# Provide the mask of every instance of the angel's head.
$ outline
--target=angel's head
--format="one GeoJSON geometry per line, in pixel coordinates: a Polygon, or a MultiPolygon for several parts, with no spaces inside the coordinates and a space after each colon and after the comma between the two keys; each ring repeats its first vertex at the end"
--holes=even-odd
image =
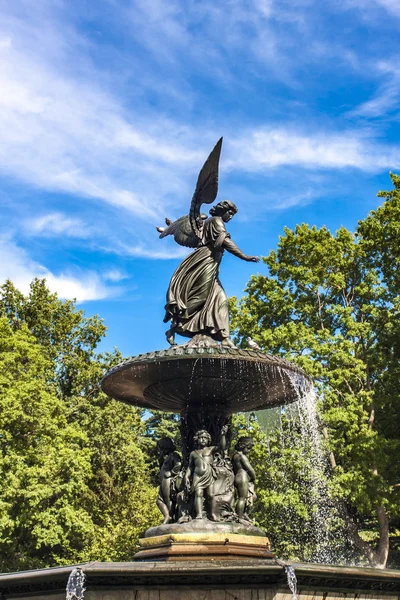
{"type": "Polygon", "coordinates": [[[224,222],[228,222],[238,211],[236,205],[232,202],[228,200],[223,200],[216,205],[211,208],[209,212],[213,216],[221,216],[224,222]]]}

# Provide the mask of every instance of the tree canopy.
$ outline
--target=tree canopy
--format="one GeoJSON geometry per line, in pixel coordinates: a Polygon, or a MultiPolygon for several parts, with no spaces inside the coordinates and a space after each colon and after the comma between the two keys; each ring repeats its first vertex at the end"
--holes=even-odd
{"type": "Polygon", "coordinates": [[[43,280],[33,280],[29,296],[24,296],[9,281],[2,286],[0,300],[0,470],[2,482],[0,494],[0,569],[5,571],[95,560],[131,560],[140,533],[159,518],[154,504],[155,490],[150,481],[150,474],[142,447],[144,424],[139,410],[119,403],[106,397],[100,390],[99,383],[105,370],[121,358],[118,353],[102,355],[96,353],[96,347],[106,329],[98,317],[87,318],[72,302],[61,300],[48,290],[43,280]]]}
{"type": "Polygon", "coordinates": [[[348,529],[356,546],[367,556],[371,565],[386,566],[389,548],[389,519],[395,523],[400,514],[400,501],[398,485],[400,481],[400,397],[398,389],[400,348],[400,280],[399,276],[400,178],[391,174],[394,190],[378,194],[385,199],[384,204],[361,221],[353,234],[342,226],[334,235],[326,227],[318,228],[302,224],[291,230],[286,227],[277,249],[264,258],[269,274],[254,275],[248,283],[245,297],[233,307],[233,322],[239,341],[251,336],[265,351],[284,356],[302,366],[316,382],[320,395],[320,417],[331,456],[333,494],[345,504],[348,529]],[[373,521],[377,523],[378,539],[363,539],[359,533],[360,527],[373,521]]]}

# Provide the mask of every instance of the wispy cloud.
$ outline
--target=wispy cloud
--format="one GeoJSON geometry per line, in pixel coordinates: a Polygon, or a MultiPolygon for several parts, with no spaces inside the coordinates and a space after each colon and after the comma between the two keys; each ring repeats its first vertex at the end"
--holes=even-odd
{"type": "Polygon", "coordinates": [[[308,204],[321,195],[318,191],[309,189],[303,192],[295,194],[290,194],[281,199],[271,203],[271,210],[285,210],[297,206],[303,206],[308,204]]]}
{"type": "Polygon", "coordinates": [[[127,256],[150,259],[167,260],[186,257],[189,252],[189,249],[180,246],[171,248],[171,246],[167,246],[166,248],[155,249],[144,245],[139,245],[131,246],[123,244],[120,244],[112,250],[115,252],[127,256]]]}
{"type": "Polygon", "coordinates": [[[10,236],[0,237],[0,254],[2,258],[0,265],[0,282],[10,278],[19,290],[24,293],[28,292],[31,281],[36,277],[45,279],[50,290],[57,293],[61,298],[70,299],[75,299],[79,302],[102,299],[116,295],[121,291],[118,287],[107,287],[99,274],[91,271],[62,272],[57,275],[30,258],[26,251],[18,246],[10,236]]]}
{"type": "MultiPolygon", "coordinates": [[[[148,179],[148,174],[157,164],[164,175],[164,182],[168,182],[168,164],[189,165],[197,161],[199,154],[196,148],[188,148],[177,141],[183,130],[161,117],[156,122],[134,111],[128,116],[121,102],[101,84],[101,76],[93,64],[84,76],[79,73],[72,77],[66,64],[65,42],[57,28],[48,21],[46,33],[53,42],[51,49],[45,48],[38,38],[43,30],[22,26],[18,19],[6,18],[3,30],[8,31],[0,41],[0,85],[2,92],[0,99],[0,168],[2,172],[30,184],[49,190],[64,191],[83,197],[96,198],[133,212],[140,218],[153,218],[162,202],[159,183],[148,179]]],[[[74,55],[69,46],[70,60],[74,61],[74,55]]],[[[80,40],[74,40],[77,51],[80,40]]]]}
{"type": "Polygon", "coordinates": [[[397,114],[399,110],[400,88],[400,77],[397,66],[397,62],[391,62],[383,61],[374,66],[374,72],[383,80],[378,87],[377,91],[373,94],[372,98],[362,103],[349,113],[349,116],[354,116],[374,118],[386,115],[394,109],[397,114]]]}
{"type": "Polygon", "coordinates": [[[94,229],[90,227],[82,221],[82,219],[70,217],[63,213],[57,212],[53,212],[35,218],[27,219],[24,224],[26,230],[29,235],[36,235],[46,237],[50,237],[62,235],[74,238],[89,238],[93,233],[94,229]]]}
{"type": "MultiPolygon", "coordinates": [[[[0,4],[1,35],[0,42],[0,171],[3,178],[50,192],[49,206],[29,206],[26,214],[14,207],[21,224],[18,242],[31,243],[34,234],[48,244],[51,237],[63,236],[82,249],[79,238],[85,240],[85,251],[105,255],[112,251],[120,256],[150,259],[182,258],[188,251],[171,243],[156,242],[154,225],[161,225],[164,216],[178,218],[188,209],[198,170],[218,137],[224,133],[225,140],[221,163],[221,194],[229,175],[238,180],[257,176],[263,185],[279,168],[285,181],[287,167],[295,168],[301,190],[288,190],[288,198],[275,204],[280,209],[313,201],[307,177],[318,172],[352,169],[368,172],[398,168],[400,152],[397,144],[384,143],[360,117],[378,117],[396,106],[399,97],[396,65],[388,59],[373,57],[367,65],[381,65],[365,75],[370,84],[382,83],[370,100],[358,95],[359,106],[349,115],[348,104],[339,104],[335,114],[326,115],[317,98],[337,94],[345,87],[344,74],[361,71],[365,53],[340,34],[338,40],[326,24],[334,4],[336,17],[345,5],[307,0],[251,0],[247,3],[183,0],[131,0],[118,4],[100,0],[91,6],[90,26],[84,5],[38,0],[32,12],[23,0],[0,4]],[[75,200],[73,216],[69,212],[65,192],[75,200]],[[327,84],[331,69],[336,75],[327,84]]],[[[122,280],[125,264],[112,275],[88,273],[92,291],[78,289],[77,297],[108,295],[112,284],[122,280]]],[[[25,254],[18,273],[42,273],[44,269],[25,254]]],[[[46,271],[55,286],[67,279],[81,283],[81,275],[55,275],[46,271]]],[[[387,11],[396,12],[395,0],[371,0],[370,5],[386,5],[387,11]]],[[[254,200],[262,205],[263,191],[254,190],[254,200]]]]}
{"type": "Polygon", "coordinates": [[[345,0],[351,5],[356,6],[362,10],[362,11],[366,11],[372,9],[376,9],[380,10],[383,9],[391,15],[400,17],[400,6],[398,0],[345,0]]]}
{"type": "MultiPolygon", "coordinates": [[[[68,192],[78,197],[94,198],[132,212],[140,219],[151,220],[168,205],[171,194],[186,193],[189,172],[194,174],[204,158],[206,150],[218,136],[213,123],[204,134],[204,124],[192,120],[189,127],[185,121],[144,110],[142,104],[132,105],[129,110],[118,93],[113,92],[112,77],[107,79],[91,58],[97,47],[76,30],[68,20],[68,12],[62,12],[63,22],[52,4],[43,1],[38,4],[38,16],[32,15],[32,26],[12,14],[3,13],[3,36],[0,40],[0,88],[0,167],[3,173],[44,189],[68,192]]],[[[313,3],[279,3],[267,0],[254,0],[248,8],[235,1],[228,6],[203,2],[200,10],[197,2],[190,2],[186,11],[180,1],[174,0],[166,4],[157,0],[139,0],[121,11],[136,39],[153,52],[156,61],[170,61],[169,76],[176,76],[175,87],[179,87],[187,63],[212,77],[213,70],[222,68],[224,74],[215,75],[218,81],[239,77],[235,70],[235,58],[240,54],[256,56],[259,67],[265,69],[265,60],[268,54],[268,68],[285,72],[293,44],[308,33],[304,15],[313,3]],[[273,29],[283,24],[295,29],[300,37],[278,36],[273,29]],[[208,43],[199,43],[205,35],[208,43]]],[[[241,142],[231,144],[230,167],[243,171],[289,164],[301,165],[308,168],[342,168],[346,166],[370,169],[378,151],[392,157],[394,150],[374,146],[373,139],[364,145],[358,132],[336,132],[296,134],[283,125],[262,123],[248,139],[246,130],[238,134],[226,121],[223,125],[227,138],[238,138],[241,142]]],[[[377,112],[382,99],[378,98],[358,108],[359,113],[377,112]]],[[[392,83],[386,101],[396,95],[392,83]]]]}
{"type": "Polygon", "coordinates": [[[399,0],[374,0],[378,5],[385,9],[391,14],[396,15],[394,16],[400,17],[400,5],[398,1],[399,0]]]}
{"type": "Polygon", "coordinates": [[[125,273],[124,273],[117,269],[112,269],[112,270],[105,272],[103,275],[104,280],[114,282],[119,282],[126,279],[129,279],[130,276],[125,273]]]}
{"type": "Polygon", "coordinates": [[[373,171],[385,168],[394,168],[400,165],[399,147],[381,144],[370,138],[371,131],[351,130],[341,133],[324,131],[311,133],[296,132],[293,127],[285,128],[272,127],[248,131],[237,138],[228,142],[229,152],[228,167],[250,171],[255,171],[289,165],[311,169],[334,169],[355,168],[367,171],[373,171]]]}

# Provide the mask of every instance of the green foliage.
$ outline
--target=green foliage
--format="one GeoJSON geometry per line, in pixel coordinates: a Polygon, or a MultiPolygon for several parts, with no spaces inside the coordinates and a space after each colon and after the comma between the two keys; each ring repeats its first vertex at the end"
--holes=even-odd
{"type": "Polygon", "coordinates": [[[155,495],[142,447],[145,431],[140,411],[107,398],[100,390],[99,383],[105,370],[121,358],[117,352],[103,356],[96,354],[96,346],[105,332],[104,324],[97,317],[87,318],[69,301],[63,302],[47,289],[44,281],[34,280],[28,297],[23,296],[9,281],[3,286],[0,301],[0,471],[3,484],[0,493],[0,570],[15,570],[94,560],[127,560],[132,558],[139,536],[147,526],[159,519],[154,503],[155,495]]]}
{"type": "MultiPolygon", "coordinates": [[[[391,519],[400,514],[399,492],[395,486],[400,480],[400,400],[398,391],[400,347],[400,281],[399,276],[400,178],[392,175],[395,190],[380,193],[386,202],[359,224],[354,235],[342,226],[334,235],[324,227],[320,229],[302,224],[291,230],[286,228],[276,250],[263,259],[270,274],[253,276],[247,286],[247,295],[233,308],[233,323],[240,344],[249,335],[265,350],[285,357],[297,363],[307,371],[317,384],[321,398],[320,417],[328,435],[329,448],[336,461],[331,486],[334,493],[362,523],[374,519],[380,506],[391,519]]],[[[291,499],[274,498],[274,492],[266,492],[263,505],[266,510],[282,502],[290,505],[291,499]]],[[[298,472],[295,455],[291,450],[286,458],[294,473],[298,472]]],[[[303,510],[303,501],[298,498],[294,500],[298,514],[303,510]]]]}

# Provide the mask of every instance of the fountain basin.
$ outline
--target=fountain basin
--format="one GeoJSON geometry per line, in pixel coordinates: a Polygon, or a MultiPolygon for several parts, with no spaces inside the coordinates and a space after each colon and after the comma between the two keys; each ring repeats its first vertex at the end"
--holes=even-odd
{"type": "Polygon", "coordinates": [[[202,348],[179,346],[168,349],[139,355],[123,362],[111,369],[102,379],[102,390],[111,397],[129,404],[150,409],[176,413],[181,413],[186,410],[221,411],[232,413],[257,410],[286,404],[296,401],[306,393],[312,385],[311,380],[302,369],[286,360],[257,351],[232,348],[202,348]]]}

